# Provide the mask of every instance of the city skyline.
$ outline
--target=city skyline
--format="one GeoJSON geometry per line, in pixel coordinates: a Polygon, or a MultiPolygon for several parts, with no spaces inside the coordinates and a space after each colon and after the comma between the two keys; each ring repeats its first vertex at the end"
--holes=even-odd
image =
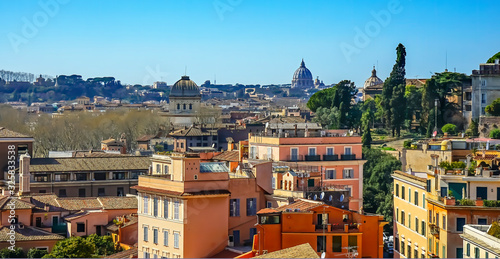
{"type": "Polygon", "coordinates": [[[395,48],[401,41],[407,48],[407,78],[429,78],[433,73],[448,70],[469,74],[499,50],[495,44],[500,36],[490,32],[495,30],[494,23],[486,23],[484,17],[493,17],[500,4],[496,2],[469,3],[465,1],[430,3],[406,0],[377,2],[361,1],[357,3],[318,1],[313,3],[296,1],[276,2],[234,0],[146,2],[139,6],[126,2],[69,1],[43,0],[20,2],[1,2],[0,7],[5,26],[0,29],[0,48],[4,50],[1,69],[39,74],[60,75],[80,74],[85,78],[111,76],[125,84],[151,84],[155,81],[165,81],[171,85],[186,73],[198,84],[217,78],[218,84],[289,84],[302,58],[313,75],[328,85],[346,79],[354,81],[358,87],[362,87],[373,66],[377,66],[377,75],[383,80],[388,77],[396,57],[395,48]]]}

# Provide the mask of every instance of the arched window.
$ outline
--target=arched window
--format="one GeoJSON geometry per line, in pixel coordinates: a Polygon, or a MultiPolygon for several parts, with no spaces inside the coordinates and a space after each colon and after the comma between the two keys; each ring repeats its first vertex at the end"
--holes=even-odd
{"type": "Polygon", "coordinates": [[[177,110],[180,110],[180,104],[177,104],[177,110]]]}
{"type": "Polygon", "coordinates": [[[192,110],[192,104],[189,104],[189,109],[192,110]]]}
{"type": "Polygon", "coordinates": [[[183,109],[186,110],[186,104],[183,104],[183,109]]]}
{"type": "Polygon", "coordinates": [[[159,164],[157,164],[156,169],[156,173],[161,173],[161,165],[159,164]]]}
{"type": "Polygon", "coordinates": [[[164,173],[167,174],[169,173],[168,167],[166,164],[164,167],[164,173]]]}

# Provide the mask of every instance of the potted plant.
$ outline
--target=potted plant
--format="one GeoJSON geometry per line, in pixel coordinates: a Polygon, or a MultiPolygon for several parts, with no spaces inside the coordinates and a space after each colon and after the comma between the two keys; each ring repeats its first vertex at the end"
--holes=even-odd
{"type": "Polygon", "coordinates": [[[450,190],[448,190],[448,196],[447,196],[445,201],[445,205],[455,205],[455,197],[453,196],[453,192],[450,190]]]}
{"type": "Polygon", "coordinates": [[[475,204],[476,202],[476,206],[483,206],[484,202],[481,197],[479,197],[477,198],[475,204]]]}

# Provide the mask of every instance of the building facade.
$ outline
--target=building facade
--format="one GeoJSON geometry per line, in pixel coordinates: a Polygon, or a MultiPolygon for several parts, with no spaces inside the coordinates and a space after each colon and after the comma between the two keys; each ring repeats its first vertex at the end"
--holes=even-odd
{"type": "Polygon", "coordinates": [[[480,64],[480,70],[473,70],[471,75],[472,81],[472,86],[469,88],[464,88],[464,110],[463,114],[468,124],[472,119],[477,119],[481,116],[486,115],[485,110],[486,106],[490,104],[496,99],[500,98],[500,64],[498,59],[493,63],[480,64]]]}
{"type": "Polygon", "coordinates": [[[459,235],[462,237],[464,250],[463,258],[500,258],[500,239],[489,234],[488,231],[492,225],[465,225],[463,230],[463,234],[459,235]]]}

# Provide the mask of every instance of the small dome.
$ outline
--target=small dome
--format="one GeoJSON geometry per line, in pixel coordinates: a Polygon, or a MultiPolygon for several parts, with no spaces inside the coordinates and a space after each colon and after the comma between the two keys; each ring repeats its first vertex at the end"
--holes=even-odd
{"type": "Polygon", "coordinates": [[[302,61],[300,67],[296,70],[294,74],[293,79],[297,80],[298,79],[303,79],[312,80],[312,74],[308,68],[307,69],[303,60],[302,61]]]}
{"type": "Polygon", "coordinates": [[[365,89],[368,88],[378,85],[379,85],[384,83],[381,79],[377,77],[375,67],[374,67],[372,71],[372,76],[365,81],[364,86],[365,89]]]}
{"type": "Polygon", "coordinates": [[[199,87],[193,81],[189,79],[189,76],[182,76],[181,79],[176,82],[172,87],[169,96],[176,97],[196,97],[201,96],[199,87]]]}

